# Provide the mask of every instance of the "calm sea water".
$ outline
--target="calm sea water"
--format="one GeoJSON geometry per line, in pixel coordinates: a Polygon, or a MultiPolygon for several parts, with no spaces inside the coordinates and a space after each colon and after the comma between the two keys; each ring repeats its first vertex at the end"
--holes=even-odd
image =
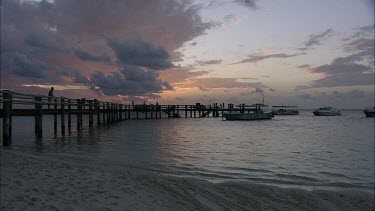
{"type": "Polygon", "coordinates": [[[97,128],[89,129],[85,125],[83,131],[78,133],[74,130],[62,137],[59,131],[57,135],[53,133],[52,117],[45,117],[44,122],[43,146],[34,144],[34,119],[30,117],[14,117],[14,129],[23,128],[13,132],[13,143],[12,150],[28,150],[48,156],[56,155],[75,160],[88,159],[92,162],[120,168],[125,165],[149,170],[164,174],[207,179],[212,181],[233,180],[243,180],[264,183],[336,187],[348,187],[370,189],[374,189],[374,118],[365,118],[361,110],[342,111],[343,116],[333,117],[314,117],[311,111],[303,111],[297,116],[275,116],[274,120],[252,121],[224,121],[220,118],[194,118],[133,120],[125,121],[97,128]]]}

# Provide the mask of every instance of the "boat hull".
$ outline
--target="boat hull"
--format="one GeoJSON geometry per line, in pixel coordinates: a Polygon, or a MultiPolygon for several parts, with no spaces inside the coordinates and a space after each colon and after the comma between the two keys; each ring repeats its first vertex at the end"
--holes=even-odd
{"type": "Polygon", "coordinates": [[[372,111],[364,110],[364,112],[367,118],[368,117],[375,117],[375,111],[372,111]]]}
{"type": "Polygon", "coordinates": [[[275,112],[271,112],[275,115],[299,115],[299,111],[289,111],[283,112],[273,111],[275,112]]]}
{"type": "Polygon", "coordinates": [[[225,119],[230,121],[237,120],[261,120],[272,119],[273,115],[272,113],[224,113],[223,116],[225,119]]]}
{"type": "Polygon", "coordinates": [[[312,113],[316,116],[341,116],[341,113],[337,112],[323,112],[315,111],[312,113]]]}

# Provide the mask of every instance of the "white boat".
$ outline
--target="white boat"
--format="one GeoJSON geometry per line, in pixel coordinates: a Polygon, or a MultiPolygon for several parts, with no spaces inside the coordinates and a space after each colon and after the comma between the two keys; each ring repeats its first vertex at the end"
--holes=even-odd
{"type": "Polygon", "coordinates": [[[341,115],[340,111],[336,110],[335,108],[329,107],[322,107],[324,108],[320,108],[314,111],[313,114],[316,116],[339,116],[341,115]]]}
{"type": "Polygon", "coordinates": [[[365,107],[364,112],[366,116],[367,117],[375,117],[375,107],[371,108],[366,108],[365,107]]]}
{"type": "Polygon", "coordinates": [[[296,108],[298,107],[296,106],[272,106],[273,110],[272,108],[272,113],[275,115],[298,115],[299,113],[299,112],[296,108]]]}
{"type": "Polygon", "coordinates": [[[253,104],[255,105],[250,105],[248,106],[244,105],[240,105],[240,110],[223,112],[222,117],[226,119],[227,120],[259,120],[272,119],[273,117],[273,113],[271,112],[265,112],[260,108],[262,107],[266,107],[266,105],[262,104],[253,104]],[[247,110],[247,114],[245,111],[244,107],[253,107],[255,108],[245,109],[247,110]]]}

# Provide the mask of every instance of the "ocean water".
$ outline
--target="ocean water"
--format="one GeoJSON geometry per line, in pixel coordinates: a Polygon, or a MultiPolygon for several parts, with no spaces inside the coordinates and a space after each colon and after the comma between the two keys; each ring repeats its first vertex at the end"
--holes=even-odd
{"type": "Polygon", "coordinates": [[[220,118],[174,118],[129,120],[90,129],[87,125],[88,117],[84,117],[84,126],[82,132],[78,132],[74,129],[62,136],[60,131],[54,134],[52,117],[44,117],[43,136],[43,144],[35,144],[34,131],[34,117],[13,117],[13,142],[11,150],[28,151],[49,157],[54,156],[64,157],[73,160],[87,160],[94,164],[110,166],[114,168],[130,167],[147,170],[161,174],[205,179],[213,181],[247,181],[270,184],[357,188],[369,190],[374,190],[374,128],[375,118],[366,118],[361,110],[347,110],[342,112],[343,116],[331,117],[314,117],[311,111],[303,111],[297,116],[275,116],[274,120],[250,121],[224,121],[220,118]]]}

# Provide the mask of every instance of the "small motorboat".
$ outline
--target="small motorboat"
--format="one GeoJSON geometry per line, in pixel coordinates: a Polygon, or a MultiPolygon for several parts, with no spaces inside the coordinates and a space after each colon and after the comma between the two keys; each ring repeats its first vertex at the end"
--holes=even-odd
{"type": "Polygon", "coordinates": [[[266,107],[266,105],[262,104],[256,104],[247,106],[245,105],[241,105],[242,109],[239,110],[241,111],[231,111],[223,112],[222,117],[226,119],[227,120],[261,120],[272,119],[274,115],[273,114],[272,112],[265,112],[260,108],[262,107],[266,107]],[[246,110],[248,111],[246,114],[244,107],[254,107],[246,110]]]}
{"type": "Polygon", "coordinates": [[[320,108],[312,112],[316,116],[339,116],[341,115],[340,111],[336,110],[335,108],[329,107],[322,107],[324,108],[320,108]]]}
{"type": "Polygon", "coordinates": [[[371,108],[366,108],[365,107],[364,112],[366,116],[367,117],[375,117],[375,107],[371,108]]]}
{"type": "Polygon", "coordinates": [[[297,106],[272,106],[273,109],[272,112],[274,115],[298,115],[299,113],[298,109],[297,111],[297,106]]]}

